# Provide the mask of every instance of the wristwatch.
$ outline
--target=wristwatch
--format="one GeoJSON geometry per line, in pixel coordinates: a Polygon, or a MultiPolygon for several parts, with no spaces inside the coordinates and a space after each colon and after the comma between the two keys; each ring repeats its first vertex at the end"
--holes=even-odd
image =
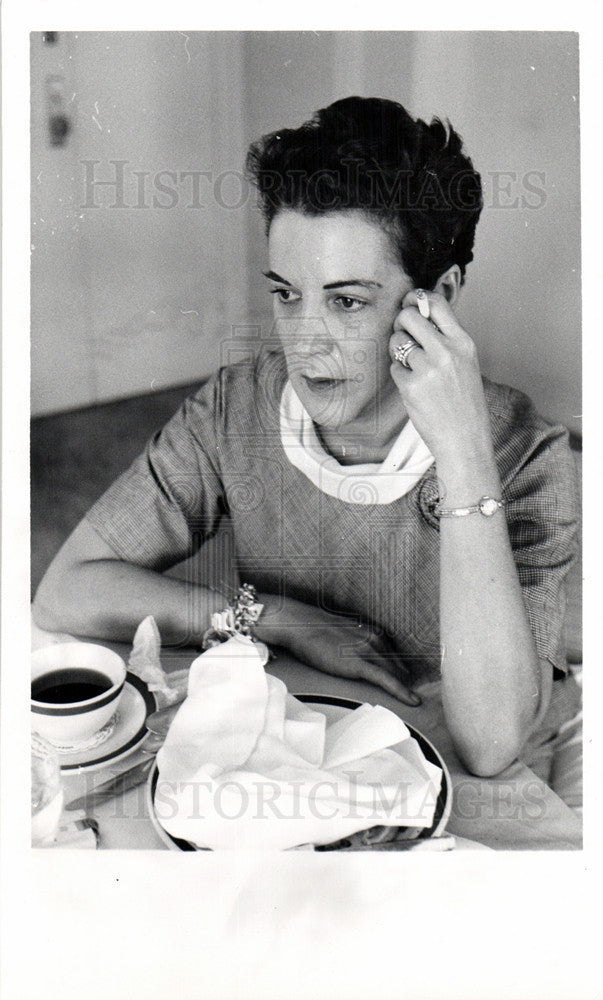
{"type": "Polygon", "coordinates": [[[486,517],[490,517],[494,515],[496,511],[504,506],[504,501],[493,498],[484,495],[475,505],[464,507],[448,509],[441,507],[443,501],[439,501],[435,508],[436,515],[440,517],[463,517],[473,513],[479,513],[486,517]]]}

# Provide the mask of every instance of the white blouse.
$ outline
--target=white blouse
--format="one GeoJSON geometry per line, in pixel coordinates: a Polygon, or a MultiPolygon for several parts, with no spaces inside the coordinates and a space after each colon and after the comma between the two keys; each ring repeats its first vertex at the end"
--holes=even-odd
{"type": "Polygon", "coordinates": [[[389,504],[408,493],[434,462],[434,458],[409,419],[381,464],[369,463],[343,466],[332,456],[326,452],[319,439],[312,420],[289,381],[287,381],[281,398],[280,425],[282,444],[289,461],[326,494],[348,503],[365,504],[389,504]]]}

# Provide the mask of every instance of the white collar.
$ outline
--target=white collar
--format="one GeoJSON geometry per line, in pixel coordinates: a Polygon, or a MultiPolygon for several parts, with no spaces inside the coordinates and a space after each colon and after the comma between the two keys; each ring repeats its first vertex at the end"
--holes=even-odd
{"type": "Polygon", "coordinates": [[[388,504],[409,493],[435,460],[410,420],[406,423],[383,462],[342,466],[335,458],[327,453],[320,442],[311,418],[305,409],[288,379],[281,400],[280,419],[281,439],[287,458],[323,492],[347,503],[366,504],[388,504]]]}

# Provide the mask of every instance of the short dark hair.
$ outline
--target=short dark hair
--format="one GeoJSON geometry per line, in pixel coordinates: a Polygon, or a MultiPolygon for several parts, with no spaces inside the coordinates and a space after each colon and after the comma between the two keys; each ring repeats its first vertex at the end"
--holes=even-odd
{"type": "Polygon", "coordinates": [[[456,263],[464,280],[466,265],[472,260],[475,231],[482,206],[481,180],[463,149],[461,138],[450,125],[435,117],[429,124],[411,117],[401,104],[384,99],[349,97],[316,112],[312,119],[296,129],[284,129],[267,135],[251,146],[247,156],[247,174],[258,189],[267,231],[279,210],[290,208],[314,215],[349,209],[360,210],[379,221],[392,240],[404,270],[418,287],[432,288],[441,274],[456,263]]]}

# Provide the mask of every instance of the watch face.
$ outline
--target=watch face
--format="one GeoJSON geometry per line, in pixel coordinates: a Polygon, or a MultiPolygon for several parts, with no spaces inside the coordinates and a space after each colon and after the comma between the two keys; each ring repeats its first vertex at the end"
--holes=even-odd
{"type": "Polygon", "coordinates": [[[490,498],[485,497],[480,501],[479,505],[481,513],[486,516],[491,516],[498,510],[499,504],[497,500],[490,498]]]}

